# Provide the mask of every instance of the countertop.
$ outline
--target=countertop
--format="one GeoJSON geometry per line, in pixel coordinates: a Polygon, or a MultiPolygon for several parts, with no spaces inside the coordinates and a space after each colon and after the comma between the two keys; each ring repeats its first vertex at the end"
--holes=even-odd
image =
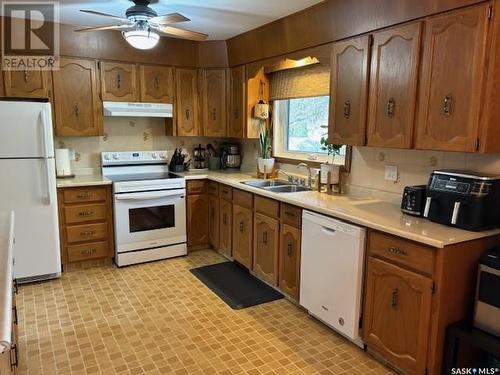
{"type": "Polygon", "coordinates": [[[0,212],[0,353],[6,350],[10,349],[11,342],[12,320],[12,294],[13,266],[12,257],[14,233],[14,212],[0,212]]]}
{"type": "Polygon", "coordinates": [[[448,245],[474,240],[500,234],[500,229],[477,232],[473,232],[438,224],[422,218],[413,217],[402,213],[398,204],[391,203],[375,198],[350,195],[330,195],[314,191],[290,193],[275,193],[242,184],[242,181],[256,179],[252,175],[234,172],[203,171],[205,172],[192,172],[178,173],[187,180],[198,179],[208,179],[263,196],[294,205],[356,224],[419,242],[433,247],[442,248],[448,245]]]}
{"type": "Polygon", "coordinates": [[[91,175],[79,175],[72,178],[57,178],[57,186],[58,188],[90,186],[109,185],[113,182],[100,174],[93,174],[91,175]]]}

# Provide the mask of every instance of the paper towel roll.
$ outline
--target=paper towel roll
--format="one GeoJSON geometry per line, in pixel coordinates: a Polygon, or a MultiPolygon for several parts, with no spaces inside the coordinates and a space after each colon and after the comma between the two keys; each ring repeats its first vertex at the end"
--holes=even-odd
{"type": "Polygon", "coordinates": [[[68,149],[55,149],[56,167],[56,173],[58,177],[72,176],[71,168],[70,157],[70,150],[68,149]]]}

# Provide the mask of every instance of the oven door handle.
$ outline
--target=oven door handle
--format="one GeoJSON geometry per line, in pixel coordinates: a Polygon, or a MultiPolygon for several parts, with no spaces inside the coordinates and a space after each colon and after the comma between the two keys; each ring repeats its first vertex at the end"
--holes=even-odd
{"type": "Polygon", "coordinates": [[[115,194],[115,200],[119,201],[124,200],[132,200],[136,201],[141,200],[148,200],[175,197],[183,197],[185,194],[185,192],[167,192],[163,191],[155,193],[153,192],[149,192],[146,194],[141,193],[119,194],[115,194]]]}

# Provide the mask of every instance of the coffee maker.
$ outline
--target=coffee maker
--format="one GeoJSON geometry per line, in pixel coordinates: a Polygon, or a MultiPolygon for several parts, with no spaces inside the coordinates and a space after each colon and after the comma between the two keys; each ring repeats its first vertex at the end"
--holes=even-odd
{"type": "Polygon", "coordinates": [[[500,225],[500,176],[495,176],[464,171],[437,170],[432,173],[429,182],[426,197],[424,212],[423,216],[434,222],[473,231],[485,230],[500,225]]]}
{"type": "Polygon", "coordinates": [[[222,169],[239,169],[241,164],[241,158],[239,145],[235,143],[225,143],[221,145],[221,163],[222,169]]]}

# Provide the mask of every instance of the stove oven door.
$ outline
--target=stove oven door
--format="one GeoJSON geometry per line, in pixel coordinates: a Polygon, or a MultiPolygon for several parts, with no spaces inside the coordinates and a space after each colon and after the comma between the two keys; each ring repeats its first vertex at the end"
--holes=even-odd
{"type": "Polygon", "coordinates": [[[185,189],[168,190],[128,193],[119,193],[114,195],[115,232],[116,248],[118,253],[165,246],[176,244],[185,243],[187,239],[186,232],[186,220],[185,189]]]}

